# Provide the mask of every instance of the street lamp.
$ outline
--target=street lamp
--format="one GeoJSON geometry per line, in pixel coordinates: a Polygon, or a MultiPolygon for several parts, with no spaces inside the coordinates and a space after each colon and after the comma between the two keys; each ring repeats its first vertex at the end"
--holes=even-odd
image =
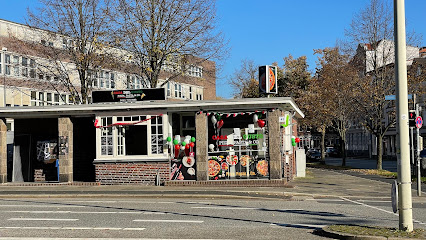
{"type": "MultiPolygon", "coordinates": [[[[4,95],[4,107],[6,107],[6,67],[4,67],[3,76],[3,86],[4,84],[3,88],[4,92],[3,91],[4,95]]],[[[3,56],[3,65],[6,66],[5,63],[6,65],[6,58],[5,56],[7,49],[8,48],[4,47],[2,48],[3,56]]]]}

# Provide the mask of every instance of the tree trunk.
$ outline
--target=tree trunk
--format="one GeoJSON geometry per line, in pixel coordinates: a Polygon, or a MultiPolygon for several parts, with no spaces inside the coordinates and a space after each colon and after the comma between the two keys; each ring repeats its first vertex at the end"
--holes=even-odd
{"type": "Polygon", "coordinates": [[[383,137],[380,133],[377,137],[377,168],[378,170],[382,170],[382,159],[383,155],[382,157],[383,141],[383,137]]]}
{"type": "Polygon", "coordinates": [[[342,166],[346,166],[346,152],[345,143],[345,139],[342,138],[341,141],[341,152],[342,162],[342,166]]]}
{"type": "Polygon", "coordinates": [[[321,136],[322,134],[321,139],[321,162],[325,162],[325,127],[323,131],[321,131],[321,136]]]}

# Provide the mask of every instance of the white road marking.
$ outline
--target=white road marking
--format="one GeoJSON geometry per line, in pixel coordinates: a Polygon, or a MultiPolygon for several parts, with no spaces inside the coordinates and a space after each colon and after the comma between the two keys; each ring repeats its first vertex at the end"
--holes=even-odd
{"type": "Polygon", "coordinates": [[[269,225],[274,226],[287,226],[291,227],[293,225],[294,227],[294,225],[306,227],[313,228],[322,228],[328,225],[318,225],[302,224],[275,224],[273,223],[269,225]]]}
{"type": "Polygon", "coordinates": [[[200,206],[198,207],[192,207],[190,208],[201,209],[213,209],[218,210],[216,209],[228,210],[232,209],[245,210],[258,210],[259,208],[243,207],[227,207],[211,206],[212,207],[206,206],[200,206]]]}
{"type": "Polygon", "coordinates": [[[77,221],[80,219],[60,219],[44,218],[11,218],[7,220],[12,221],[77,221]]]}
{"type": "Polygon", "coordinates": [[[134,222],[155,222],[172,223],[202,223],[205,221],[191,220],[169,220],[147,219],[135,219],[134,222]]]}
{"type": "MultiPolygon", "coordinates": [[[[108,227],[0,227],[0,229],[24,229],[31,230],[29,229],[44,230],[110,230],[117,231],[121,230],[132,231],[141,231],[147,229],[145,228],[126,228],[108,227]]],[[[6,239],[14,239],[12,238],[5,238],[6,239]]],[[[3,238],[1,238],[0,239],[5,239],[3,238]]],[[[33,239],[35,238],[30,238],[33,239]]]]}
{"type": "Polygon", "coordinates": [[[54,204],[50,204],[52,205],[0,205],[0,207],[37,207],[56,208],[61,207],[78,208],[83,208],[87,206],[70,205],[54,204]]]}
{"type": "Polygon", "coordinates": [[[359,202],[363,202],[378,203],[391,203],[391,201],[387,201],[373,200],[358,200],[359,202]]]}
{"type": "Polygon", "coordinates": [[[0,240],[233,240],[231,239],[172,239],[152,238],[48,238],[42,237],[44,238],[23,237],[4,237],[6,238],[0,237],[0,240]]]}
{"type": "Polygon", "coordinates": [[[148,212],[144,211],[130,212],[100,212],[80,211],[23,211],[15,210],[11,210],[9,211],[0,211],[1,212],[6,213],[23,213],[42,214],[153,214],[167,214],[163,212],[148,212]]]}
{"type": "MultiPolygon", "coordinates": [[[[384,212],[397,216],[399,216],[398,214],[387,210],[382,209],[378,207],[373,206],[363,203],[362,203],[358,201],[348,199],[344,197],[340,197],[344,200],[347,201],[360,205],[371,208],[384,212]]],[[[413,222],[423,225],[426,225],[426,223],[413,219],[413,222]]]]}

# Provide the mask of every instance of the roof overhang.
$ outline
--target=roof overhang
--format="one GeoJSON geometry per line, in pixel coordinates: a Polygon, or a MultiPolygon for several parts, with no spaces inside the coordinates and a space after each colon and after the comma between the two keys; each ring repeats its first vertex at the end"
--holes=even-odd
{"type": "Polygon", "coordinates": [[[304,114],[296,105],[292,98],[288,97],[277,97],[275,98],[256,98],[234,99],[229,99],[209,101],[150,101],[130,103],[105,103],[78,105],[41,106],[31,107],[12,107],[0,108],[0,116],[6,118],[22,119],[23,118],[54,118],[63,116],[78,117],[83,117],[108,114],[112,115],[123,114],[134,112],[147,112],[152,113],[159,112],[189,112],[206,111],[229,112],[236,112],[260,110],[277,109],[294,113],[297,118],[303,118],[304,114]]]}

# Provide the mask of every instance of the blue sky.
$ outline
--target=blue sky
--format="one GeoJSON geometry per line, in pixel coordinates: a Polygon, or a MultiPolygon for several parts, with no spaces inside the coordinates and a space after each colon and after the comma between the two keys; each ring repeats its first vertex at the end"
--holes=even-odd
{"type": "MultiPolygon", "coordinates": [[[[315,69],[317,57],[313,55],[313,49],[319,49],[327,47],[333,47],[338,39],[344,39],[344,29],[348,28],[354,14],[358,12],[368,4],[370,0],[305,0],[301,1],[285,0],[271,0],[267,1],[255,0],[217,0],[217,6],[218,26],[225,34],[230,43],[231,50],[222,70],[217,77],[217,95],[226,98],[232,98],[232,91],[227,81],[240,66],[242,59],[252,59],[257,65],[266,65],[276,61],[282,67],[284,58],[290,54],[296,57],[307,56],[310,69],[315,69]]],[[[413,30],[423,35],[422,46],[426,46],[426,17],[425,13],[426,5],[426,0],[406,0],[406,21],[409,29],[413,30]]],[[[35,8],[37,0],[0,0],[1,4],[0,13],[0,18],[25,24],[26,7],[35,8]]],[[[393,0],[387,0],[392,4],[393,0]]]]}

